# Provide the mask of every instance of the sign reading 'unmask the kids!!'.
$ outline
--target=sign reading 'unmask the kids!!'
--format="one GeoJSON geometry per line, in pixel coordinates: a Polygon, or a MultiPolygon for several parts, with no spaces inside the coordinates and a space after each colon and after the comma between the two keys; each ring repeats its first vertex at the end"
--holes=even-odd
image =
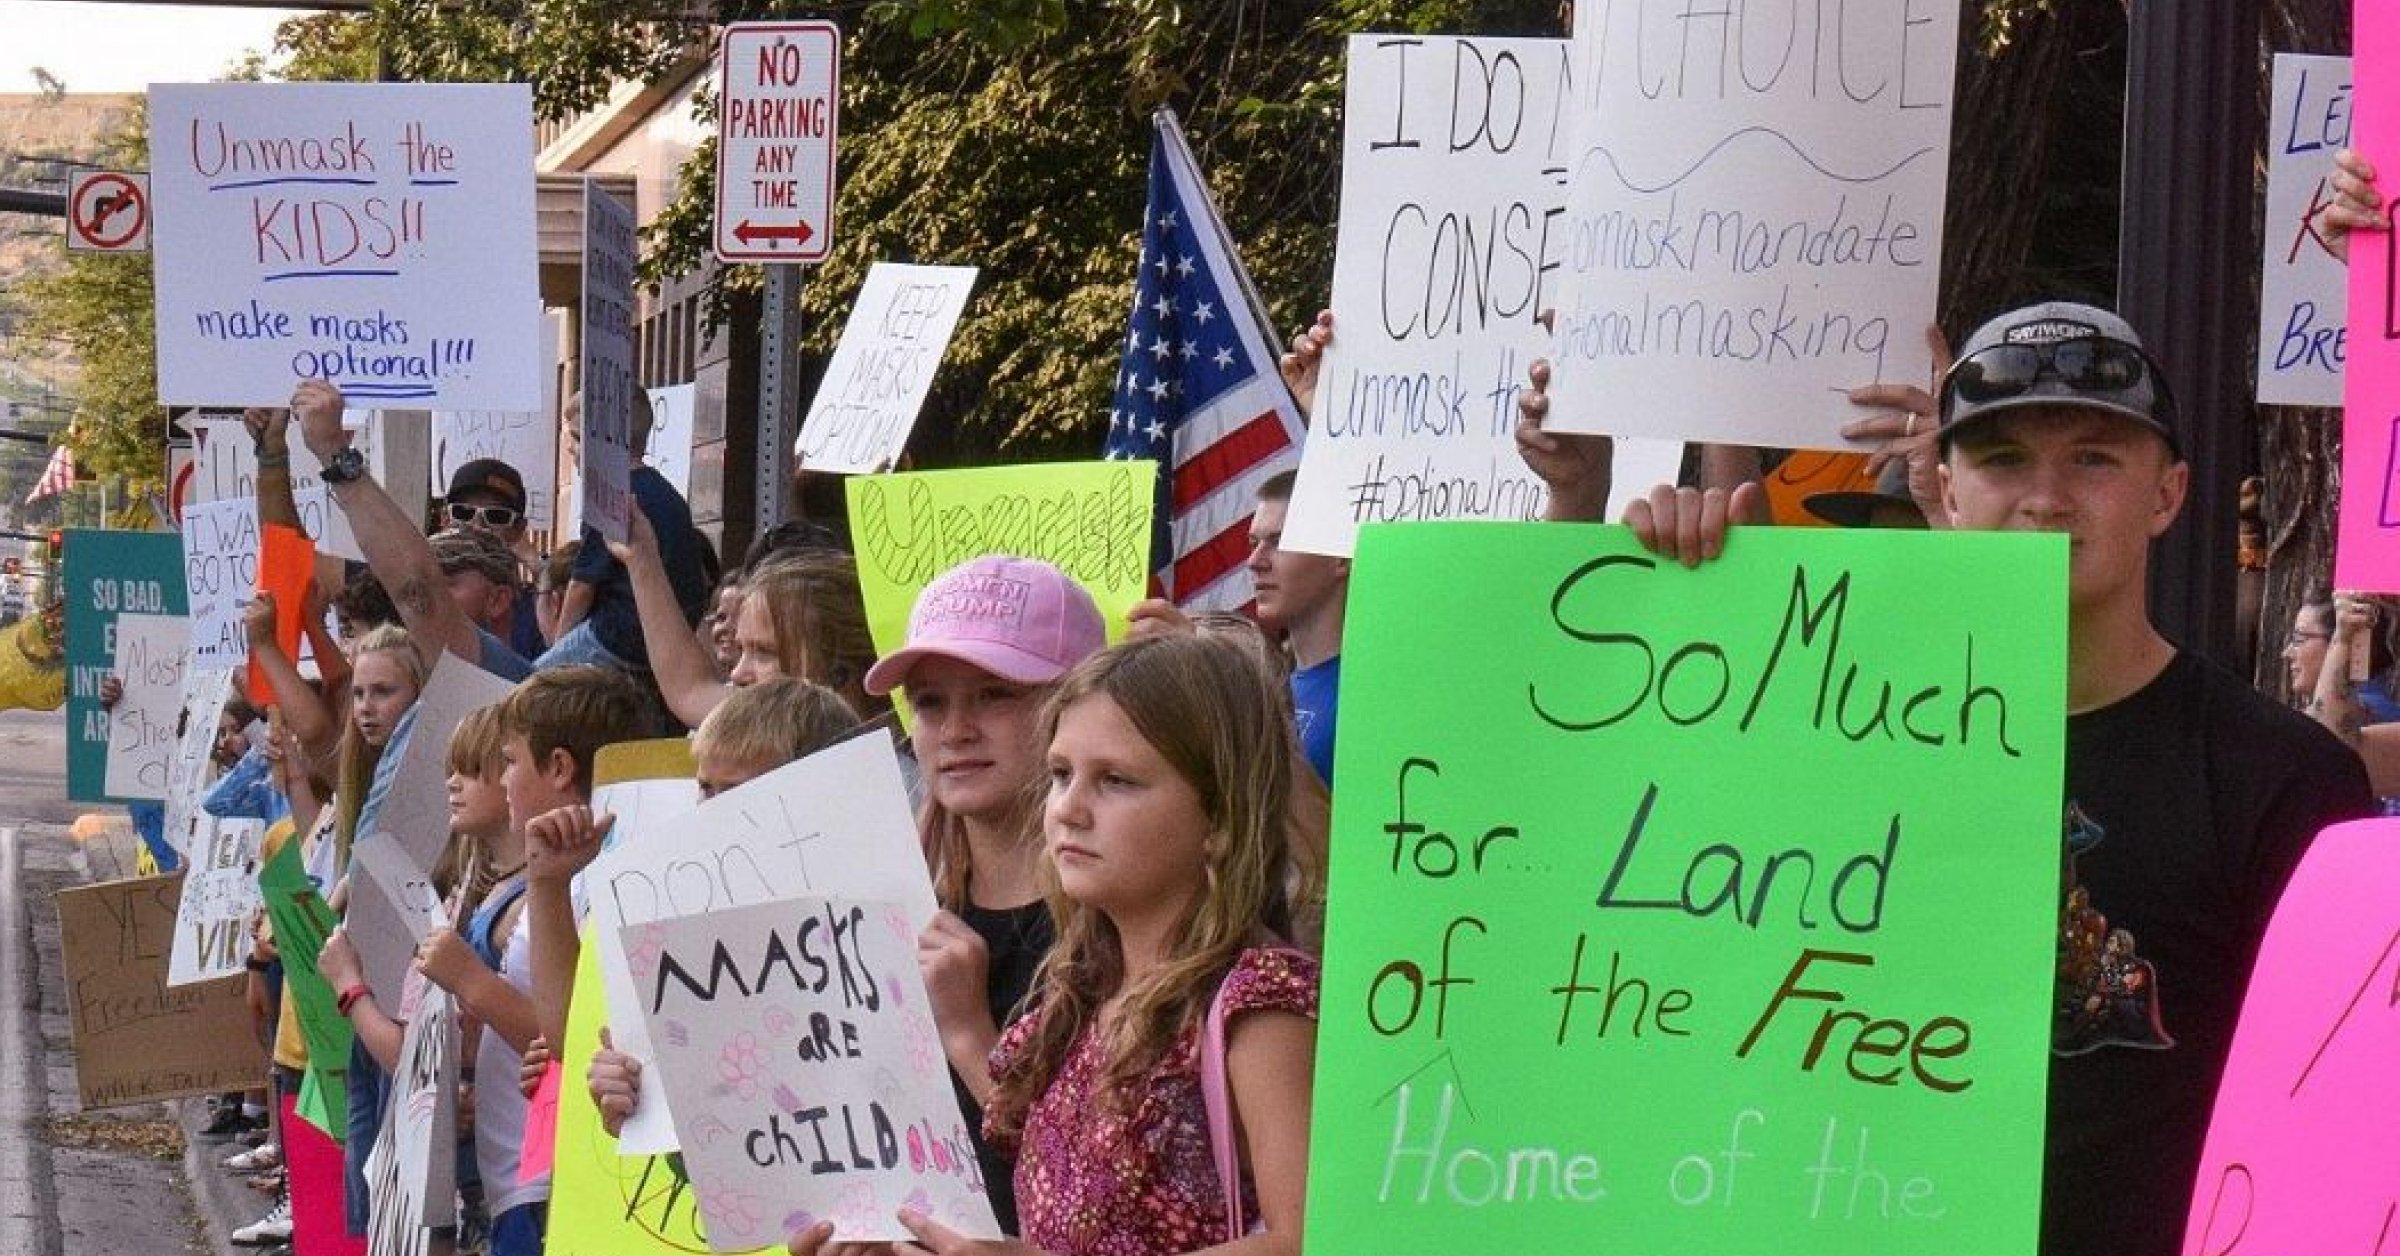
{"type": "Polygon", "coordinates": [[[1960,7],[1912,0],[1754,0],[1687,13],[1688,6],[1645,1],[1580,6],[1574,39],[1573,129],[1551,428],[1800,448],[1843,449],[1839,428],[1856,415],[1846,392],[1877,381],[1925,385],[1939,276],[1960,7]]]}
{"type": "Polygon", "coordinates": [[[227,83],[155,86],[149,94],[159,399],[166,404],[279,405],[299,380],[324,377],[361,408],[530,409],[538,404],[543,362],[524,311],[537,307],[531,93],[525,85],[227,83]]]}
{"type": "Polygon", "coordinates": [[[1441,523],[1363,531],[1351,588],[1307,1217],[1310,1249],[1432,1254],[1500,1250],[2024,1255],[2036,1244],[2058,899],[2065,645],[2064,548],[2057,537],[1751,531],[1697,572],[1646,553],[1623,528],[1441,523]]]}

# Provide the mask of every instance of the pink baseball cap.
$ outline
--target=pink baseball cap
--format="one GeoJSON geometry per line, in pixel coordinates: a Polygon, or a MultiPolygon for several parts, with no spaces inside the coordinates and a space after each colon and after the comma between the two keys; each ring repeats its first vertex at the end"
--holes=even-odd
{"type": "Polygon", "coordinates": [[[989,554],[969,561],[939,575],[920,592],[910,615],[905,646],[877,661],[864,678],[866,692],[880,695],[904,684],[909,671],[923,658],[933,655],[957,659],[1018,684],[1048,684],[1105,646],[1105,627],[1095,601],[1081,585],[1045,561],[989,554]]]}

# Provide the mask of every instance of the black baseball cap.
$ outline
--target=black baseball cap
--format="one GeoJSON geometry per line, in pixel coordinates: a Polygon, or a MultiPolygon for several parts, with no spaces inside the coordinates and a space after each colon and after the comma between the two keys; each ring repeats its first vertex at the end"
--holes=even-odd
{"type": "Polygon", "coordinates": [[[486,493],[501,497],[508,504],[522,513],[527,506],[527,495],[522,478],[518,471],[506,462],[491,458],[470,460],[459,467],[452,478],[444,500],[455,500],[468,493],[486,493]]]}
{"type": "Polygon", "coordinates": [[[2011,310],[1986,322],[1970,335],[1942,383],[1940,441],[1946,450],[1960,431],[2016,408],[2060,406],[2098,410],[2130,420],[2158,434],[2179,459],[2182,453],[2177,411],[2165,380],[2132,326],[2116,313],[2083,303],[2051,301],[2011,310]]]}

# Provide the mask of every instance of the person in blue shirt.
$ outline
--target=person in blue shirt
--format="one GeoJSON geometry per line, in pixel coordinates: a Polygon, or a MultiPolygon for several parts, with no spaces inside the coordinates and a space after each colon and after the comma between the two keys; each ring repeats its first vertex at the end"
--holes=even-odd
{"type": "Polygon", "coordinates": [[[1293,659],[1290,681],[1295,720],[1304,753],[1320,779],[1330,785],[1333,769],[1340,674],[1340,657],[1350,565],[1346,559],[1283,549],[1281,539],[1296,472],[1282,471],[1262,483],[1251,525],[1248,567],[1254,581],[1257,617],[1270,634],[1280,637],[1293,659]]]}

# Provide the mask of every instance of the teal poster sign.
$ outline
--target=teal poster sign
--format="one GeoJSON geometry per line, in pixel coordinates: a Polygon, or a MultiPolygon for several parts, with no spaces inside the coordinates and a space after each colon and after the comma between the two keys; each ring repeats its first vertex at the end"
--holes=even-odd
{"type": "Polygon", "coordinates": [[[99,703],[100,682],[108,675],[114,658],[116,618],[121,614],[188,614],[180,538],[174,533],[71,529],[65,533],[62,596],[66,610],[66,661],[70,669],[67,708],[68,797],[78,801],[126,801],[107,794],[104,785],[109,738],[108,714],[99,703]]]}

